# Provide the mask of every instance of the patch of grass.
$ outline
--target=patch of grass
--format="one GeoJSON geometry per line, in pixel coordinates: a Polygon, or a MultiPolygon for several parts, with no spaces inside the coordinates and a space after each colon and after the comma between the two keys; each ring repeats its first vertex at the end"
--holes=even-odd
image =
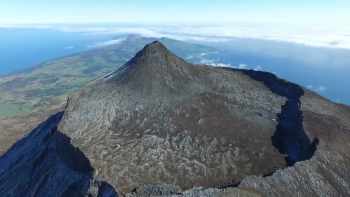
{"type": "Polygon", "coordinates": [[[0,99],[0,119],[8,118],[8,117],[20,115],[24,115],[29,113],[33,108],[31,104],[30,103],[22,102],[18,102],[10,100],[6,100],[0,99]]]}
{"type": "Polygon", "coordinates": [[[83,70],[82,73],[86,74],[87,75],[92,75],[94,72],[99,71],[104,67],[96,66],[92,66],[90,67],[89,67],[83,70]]]}
{"type": "Polygon", "coordinates": [[[26,90],[25,92],[26,96],[30,98],[37,97],[43,97],[47,96],[52,97],[58,96],[65,93],[66,91],[61,89],[57,87],[55,88],[39,89],[26,90]]]}

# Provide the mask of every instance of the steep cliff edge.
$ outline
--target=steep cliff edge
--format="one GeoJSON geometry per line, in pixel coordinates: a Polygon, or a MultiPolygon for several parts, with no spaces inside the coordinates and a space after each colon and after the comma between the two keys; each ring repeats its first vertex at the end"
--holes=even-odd
{"type": "MultiPolygon", "coordinates": [[[[93,194],[93,190],[99,191],[103,182],[93,178],[93,169],[89,161],[80,150],[74,147],[70,143],[70,138],[56,129],[63,115],[63,111],[50,117],[44,122],[31,132],[24,138],[15,143],[5,154],[0,157],[0,183],[0,196],[7,196],[85,196],[85,194],[93,194]]],[[[116,192],[111,186],[109,191],[104,191],[103,196],[115,196],[116,192]],[[112,193],[112,195],[107,194],[112,193]]]]}

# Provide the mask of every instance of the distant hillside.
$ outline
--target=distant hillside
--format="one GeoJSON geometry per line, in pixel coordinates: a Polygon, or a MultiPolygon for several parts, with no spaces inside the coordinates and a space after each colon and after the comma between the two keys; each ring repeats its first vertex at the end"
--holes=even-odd
{"type": "MultiPolygon", "coordinates": [[[[158,39],[154,38],[147,38],[135,35],[130,35],[127,39],[118,44],[103,47],[58,58],[42,62],[17,71],[0,78],[0,121],[1,133],[0,142],[5,139],[13,139],[12,143],[18,139],[18,131],[22,137],[24,133],[32,129],[45,119],[49,114],[55,113],[64,107],[67,99],[67,95],[92,80],[98,77],[117,69],[133,56],[147,44],[158,39]]],[[[217,49],[201,45],[188,43],[167,38],[161,38],[160,40],[177,55],[185,59],[190,62],[198,61],[201,53],[205,53],[218,51],[217,49]]],[[[4,146],[0,147],[0,155],[3,150],[4,146]]]]}

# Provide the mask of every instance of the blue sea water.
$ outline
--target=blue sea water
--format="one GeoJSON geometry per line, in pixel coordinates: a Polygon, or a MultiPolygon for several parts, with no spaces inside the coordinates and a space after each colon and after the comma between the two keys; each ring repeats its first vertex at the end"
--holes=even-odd
{"type": "Polygon", "coordinates": [[[64,32],[52,29],[40,29],[18,28],[0,28],[0,76],[14,71],[31,65],[36,62],[43,61],[54,58],[90,49],[86,47],[93,45],[97,42],[103,42],[111,40],[112,36],[108,35],[85,35],[81,32],[64,32]]]}

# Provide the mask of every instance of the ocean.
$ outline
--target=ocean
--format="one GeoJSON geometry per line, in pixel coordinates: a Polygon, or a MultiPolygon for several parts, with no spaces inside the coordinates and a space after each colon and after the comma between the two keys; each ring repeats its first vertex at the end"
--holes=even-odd
{"type": "Polygon", "coordinates": [[[111,40],[113,36],[109,35],[85,35],[81,32],[66,32],[50,29],[40,29],[18,28],[0,28],[0,76],[31,65],[36,62],[43,61],[62,56],[90,49],[88,46],[92,46],[97,42],[105,42],[111,40]]]}

